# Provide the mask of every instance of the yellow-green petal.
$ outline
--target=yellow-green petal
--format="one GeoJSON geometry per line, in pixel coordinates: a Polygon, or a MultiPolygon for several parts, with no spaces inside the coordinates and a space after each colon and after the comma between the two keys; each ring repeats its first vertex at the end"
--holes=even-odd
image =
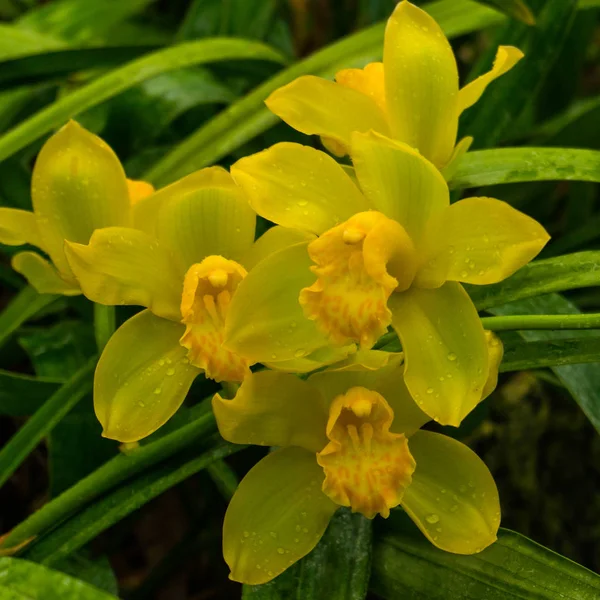
{"type": "Polygon", "coordinates": [[[450,181],[458,169],[459,166],[462,159],[469,149],[474,140],[474,138],[470,136],[466,136],[459,141],[455,147],[451,156],[448,162],[441,170],[442,175],[446,181],[450,181]]]}
{"type": "Polygon", "coordinates": [[[200,262],[208,256],[216,255],[239,262],[247,253],[254,241],[256,216],[240,188],[236,185],[229,174],[219,173],[219,180],[206,183],[187,193],[172,196],[168,201],[161,204],[156,219],[155,231],[158,240],[173,253],[181,267],[186,270],[192,265],[200,262]]]}
{"type": "Polygon", "coordinates": [[[223,526],[223,551],[225,560],[231,570],[230,578],[239,582],[253,585],[268,582],[311,551],[319,541],[338,506],[321,491],[324,475],[322,468],[317,464],[315,454],[295,446],[278,450],[268,455],[253,467],[239,485],[228,507],[223,526]]]}
{"type": "Polygon", "coordinates": [[[348,86],[332,82],[319,77],[309,75],[300,77],[272,93],[266,101],[268,108],[287,123],[299,131],[308,135],[315,134],[333,140],[339,148],[347,153],[352,132],[374,130],[385,134],[389,133],[386,116],[372,97],[348,86]]]}
{"type": "Polygon", "coordinates": [[[515,47],[509,46],[499,46],[492,69],[488,72],[482,75],[461,89],[458,94],[458,115],[477,102],[489,84],[493,81],[513,68],[521,59],[524,55],[522,51],[515,47]]]}
{"type": "Polygon", "coordinates": [[[121,163],[110,147],[98,137],[71,121],[48,140],[41,149],[35,164],[32,177],[32,199],[39,229],[45,247],[53,262],[60,272],[67,276],[70,272],[63,250],[64,240],[87,244],[94,229],[111,226],[128,226],[130,219],[130,206],[127,182],[121,163]]]}
{"type": "Polygon", "coordinates": [[[460,426],[461,420],[479,403],[488,374],[488,350],[483,328],[475,307],[465,290],[457,282],[448,282],[438,289],[421,289],[413,287],[405,292],[393,294],[388,302],[392,315],[392,324],[401,341],[405,357],[405,383],[420,408],[432,418],[444,425],[460,426]]]}
{"type": "Polygon", "coordinates": [[[392,354],[388,364],[377,370],[355,364],[350,367],[345,366],[337,370],[333,368],[316,373],[308,378],[308,382],[318,388],[329,404],[338,396],[345,394],[351,387],[363,387],[377,392],[383,396],[394,412],[394,418],[391,429],[394,433],[404,433],[409,436],[429,421],[430,417],[423,412],[416,404],[404,383],[403,377],[402,354],[392,354]]]}
{"type": "Polygon", "coordinates": [[[335,346],[326,346],[318,348],[305,356],[281,361],[264,361],[264,365],[270,369],[292,373],[309,373],[325,366],[334,364],[344,360],[356,350],[356,346],[352,343],[351,345],[339,347],[335,346]]]}
{"type": "Polygon", "coordinates": [[[301,290],[314,282],[315,275],[309,270],[312,263],[308,254],[306,242],[276,252],[259,263],[238,286],[230,304],[225,325],[225,347],[253,362],[278,362],[306,356],[316,349],[328,345],[324,334],[319,331],[315,323],[306,318],[298,299],[301,290]]]}
{"type": "Polygon", "coordinates": [[[35,252],[27,252],[17,253],[12,259],[11,264],[13,269],[22,274],[37,292],[41,294],[47,293],[49,294],[78,295],[82,292],[79,287],[61,278],[60,274],[52,264],[35,252]]]}
{"type": "Polygon", "coordinates": [[[86,297],[95,302],[106,305],[139,305],[150,309],[155,315],[179,322],[181,318],[180,306],[184,274],[177,266],[171,255],[154,239],[144,232],[129,228],[111,227],[98,230],[92,235],[89,245],[85,245],[66,242],[65,252],[72,270],[77,278],[86,297]]]}
{"type": "Polygon", "coordinates": [[[285,227],[300,229],[317,235],[346,220],[353,215],[370,208],[367,201],[341,166],[332,158],[323,152],[299,144],[283,142],[259,153],[241,159],[230,168],[235,180],[244,190],[254,210],[263,217],[285,227]]]}
{"type": "Polygon", "coordinates": [[[501,340],[491,331],[485,331],[486,340],[488,347],[489,362],[488,375],[482,394],[481,400],[483,400],[489,396],[495,389],[497,385],[500,365],[502,361],[504,350],[501,340]]]}
{"type": "Polygon", "coordinates": [[[400,223],[405,229],[417,247],[427,224],[433,215],[442,211],[449,206],[449,193],[447,183],[434,165],[406,144],[392,140],[371,132],[367,134],[354,134],[352,145],[352,156],[357,178],[363,192],[375,209],[400,223]]]}
{"type": "Polygon", "coordinates": [[[43,249],[43,244],[37,224],[36,216],[32,212],[18,209],[0,207],[0,243],[10,245],[17,245],[30,244],[43,249]]]}
{"type": "Polygon", "coordinates": [[[191,384],[200,371],[189,363],[186,350],[178,343],[185,330],[185,326],[156,316],[146,309],[127,321],[112,335],[101,356],[95,373],[94,390],[94,406],[96,414],[103,428],[103,436],[123,442],[133,442],[148,436],[169,420],[183,402],[191,384]]]}
{"type": "Polygon", "coordinates": [[[412,482],[405,492],[402,505],[411,518],[428,539],[436,546],[446,551],[461,554],[477,553],[495,541],[500,522],[500,506],[497,488],[490,472],[481,459],[465,445],[447,436],[427,431],[418,431],[409,440],[409,448],[416,462],[416,469],[412,477],[412,482]]]}
{"type": "Polygon", "coordinates": [[[504,202],[490,198],[468,198],[455,203],[434,218],[430,224],[426,235],[424,265],[417,275],[418,284],[427,287],[441,284],[444,280],[449,280],[481,285],[495,283],[506,278],[531,261],[541,250],[549,239],[549,235],[538,222],[504,202]]]}
{"type": "Polygon", "coordinates": [[[318,390],[308,383],[291,374],[269,371],[263,371],[247,375],[233,400],[225,400],[217,393],[211,402],[221,436],[232,443],[287,447],[297,446],[313,452],[319,452],[329,443],[325,434],[328,416],[328,407],[318,390]]]}
{"type": "Polygon", "coordinates": [[[450,158],[455,142],[458,124],[457,101],[459,83],[456,63],[452,49],[442,30],[431,16],[411,3],[403,1],[399,3],[386,26],[383,57],[387,107],[392,136],[416,149],[438,167],[444,166],[450,158]]]}
{"type": "Polygon", "coordinates": [[[241,264],[249,271],[262,260],[275,252],[301,242],[309,242],[315,239],[315,235],[298,229],[278,226],[274,226],[269,229],[259,238],[254,243],[243,258],[241,264]]]}

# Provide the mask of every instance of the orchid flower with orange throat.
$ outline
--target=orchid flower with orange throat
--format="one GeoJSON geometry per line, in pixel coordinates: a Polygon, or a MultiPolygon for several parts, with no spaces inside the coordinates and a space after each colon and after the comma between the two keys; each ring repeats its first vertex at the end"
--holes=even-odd
{"type": "Polygon", "coordinates": [[[26,251],[16,254],[12,260],[12,267],[24,276],[39,293],[75,295],[82,293],[64,253],[64,240],[86,244],[95,230],[110,226],[129,226],[132,218],[132,205],[153,191],[152,185],[144,182],[128,180],[119,159],[105,142],[72,120],[44,143],[34,166],[31,192],[33,211],[0,207],[0,242],[9,245],[31,244],[49,256],[50,261],[35,252],[26,251]]]}
{"type": "MultiPolygon", "coordinates": [[[[133,213],[133,228],[113,227],[97,230],[87,245],[67,242],[65,251],[69,266],[87,297],[97,303],[108,305],[140,305],[147,309],[125,322],[113,335],[104,349],[96,370],[94,388],[94,403],[96,414],[104,429],[103,436],[132,443],[150,434],[167,421],[181,405],[194,378],[201,372],[218,382],[241,382],[250,372],[251,356],[225,348],[222,343],[230,305],[241,282],[265,256],[307,238],[305,233],[276,227],[255,242],[255,216],[242,191],[223,168],[211,167],[197,172],[149,196],[135,205],[133,213]]],[[[311,370],[344,357],[349,349],[321,349],[328,344],[324,335],[311,339],[317,356],[308,355],[299,363],[291,351],[264,361],[269,366],[299,371],[311,370]]],[[[292,330],[285,303],[271,316],[292,330]]]]}
{"type": "Polygon", "coordinates": [[[452,49],[441,28],[428,13],[406,1],[401,1],[386,24],[383,61],[369,64],[363,69],[346,69],[337,73],[335,82],[312,76],[303,76],[272,93],[266,102],[270,110],[302,133],[320,135],[327,149],[340,156],[349,153],[352,133],[374,131],[410,145],[439,168],[448,167],[467,150],[473,138],[465,138],[455,147],[459,118],[462,112],[477,101],[491,82],[511,69],[524,55],[519,49],[508,46],[499,47],[492,70],[460,89],[457,65],[452,49]]]}
{"type": "MultiPolygon", "coordinates": [[[[389,364],[378,370],[368,370],[357,365],[313,374],[305,382],[294,375],[266,371],[254,373],[245,380],[232,401],[215,395],[213,407],[221,435],[230,442],[276,446],[280,447],[254,466],[239,485],[227,510],[223,531],[224,556],[234,580],[250,584],[268,582],[312,550],[322,536],[333,513],[342,505],[371,518],[378,514],[386,518],[395,507],[401,506],[431,542],[443,550],[460,554],[474,554],[495,541],[500,521],[500,509],[497,489],[488,468],[469,448],[454,439],[420,428],[430,419],[416,404],[403,383],[402,355],[389,354],[389,364]]],[[[498,340],[491,337],[488,382],[483,391],[483,397],[495,387],[502,351],[498,340]]]]}
{"type": "MultiPolygon", "coordinates": [[[[337,345],[356,343],[368,350],[391,325],[399,336],[405,356],[405,382],[416,401],[430,417],[455,427],[479,400],[488,369],[483,328],[474,305],[460,282],[481,285],[502,281],[537,255],[550,237],[539,223],[503,202],[492,198],[467,198],[450,205],[447,183],[433,164],[407,145],[373,133],[353,133],[351,151],[355,178],[326,153],[298,144],[280,143],[260,153],[242,159],[231,167],[232,176],[244,189],[255,212],[281,226],[296,228],[313,236],[313,240],[281,251],[277,259],[266,259],[259,270],[244,280],[233,303],[225,343],[231,350],[251,354],[257,362],[277,347],[262,334],[269,329],[269,316],[278,301],[275,290],[285,287],[288,295],[294,285],[297,296],[295,341],[300,339],[299,329],[316,325],[337,345]]],[[[281,330],[277,343],[286,344],[286,332],[281,330]]],[[[306,350],[299,345],[300,356],[306,350]]]]}

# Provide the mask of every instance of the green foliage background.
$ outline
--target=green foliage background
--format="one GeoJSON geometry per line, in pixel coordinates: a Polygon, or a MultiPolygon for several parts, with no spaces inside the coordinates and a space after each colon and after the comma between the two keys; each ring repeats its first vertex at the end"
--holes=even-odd
{"type": "MultiPolygon", "coordinates": [[[[581,600],[600,598],[600,526],[600,343],[598,314],[582,318],[579,312],[600,313],[600,206],[600,68],[597,0],[435,0],[418,2],[438,20],[453,43],[464,82],[488,69],[498,44],[515,44],[527,53],[519,67],[495,83],[461,121],[461,133],[476,139],[450,184],[456,199],[466,190],[503,199],[542,222],[554,237],[541,258],[500,284],[468,289],[485,319],[501,315],[554,315],[551,328],[502,332],[506,351],[498,390],[453,434],[471,445],[485,459],[500,487],[504,527],[496,544],[471,558],[436,551],[398,512],[373,525],[361,517],[340,510],[316,550],[273,582],[252,588],[230,583],[219,551],[223,510],[240,477],[262,454],[220,441],[206,398],[218,388],[200,377],[180,413],[138,448],[121,448],[102,437],[91,407],[92,374],[98,350],[116,326],[133,314],[130,308],[94,309],[85,299],[36,295],[8,266],[15,248],[0,245],[0,531],[9,533],[0,543],[0,599],[221,598],[360,600],[366,597],[433,599],[567,598],[581,600]]],[[[162,186],[202,167],[217,163],[225,165],[283,139],[318,144],[288,128],[262,104],[268,93],[306,72],[331,78],[337,70],[381,59],[384,22],[396,2],[387,0],[0,0],[0,206],[31,209],[29,186],[33,159],[49,134],[71,117],[101,136],[116,150],[129,175],[162,186]]]]}

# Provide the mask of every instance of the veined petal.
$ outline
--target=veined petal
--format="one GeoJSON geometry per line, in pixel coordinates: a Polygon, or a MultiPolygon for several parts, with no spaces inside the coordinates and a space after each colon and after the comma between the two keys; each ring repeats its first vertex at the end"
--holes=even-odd
{"type": "Polygon", "coordinates": [[[413,287],[405,292],[393,294],[389,301],[389,306],[392,312],[392,324],[401,341],[405,357],[405,383],[420,408],[432,418],[445,425],[458,426],[463,418],[479,403],[488,374],[488,350],[482,325],[472,301],[461,285],[454,282],[448,282],[438,289],[421,289],[413,287]]]}
{"type": "Polygon", "coordinates": [[[152,195],[155,191],[153,186],[149,183],[144,181],[127,179],[127,183],[129,195],[130,203],[132,206],[136,204],[142,200],[152,195]]]}
{"type": "Polygon", "coordinates": [[[442,175],[446,181],[450,181],[456,172],[462,159],[469,149],[474,140],[474,138],[470,136],[466,136],[459,141],[455,147],[451,156],[448,162],[441,170],[442,175]]]}
{"type": "Polygon", "coordinates": [[[30,244],[43,249],[43,242],[38,229],[36,216],[33,212],[17,209],[0,207],[0,243],[11,245],[17,245],[30,244]]]}
{"type": "Polygon", "coordinates": [[[239,285],[229,307],[225,328],[225,346],[251,362],[275,362],[304,357],[316,349],[328,345],[326,338],[312,321],[306,319],[298,299],[301,290],[314,281],[314,275],[310,270],[311,262],[306,245],[301,243],[276,252],[258,264],[239,285]]]}
{"type": "Polygon", "coordinates": [[[458,281],[480,285],[495,283],[506,278],[533,259],[549,240],[549,235],[538,222],[504,202],[490,198],[468,198],[457,202],[435,217],[429,224],[423,249],[425,256],[422,266],[417,276],[417,284],[426,287],[433,287],[447,280],[458,281]]]}
{"type": "Polygon", "coordinates": [[[339,149],[347,152],[352,132],[357,131],[365,132],[371,130],[379,131],[384,134],[388,134],[388,124],[384,113],[373,97],[357,90],[355,86],[336,83],[314,76],[309,75],[300,77],[272,93],[266,101],[268,108],[292,127],[305,134],[314,134],[332,139],[339,145],[339,149]]]}
{"type": "Polygon", "coordinates": [[[63,250],[64,240],[87,244],[93,231],[103,227],[128,225],[130,220],[129,194],[125,174],[117,156],[103,141],[71,120],[44,144],[36,161],[32,177],[32,199],[40,234],[44,241],[44,245],[54,264],[63,275],[67,276],[71,273],[63,250]]]}
{"type": "MultiPolygon", "coordinates": [[[[345,87],[355,90],[372,98],[385,116],[386,112],[386,105],[384,75],[384,68],[382,62],[375,62],[367,64],[363,69],[354,68],[347,69],[337,72],[335,78],[337,83],[345,87]]],[[[381,131],[372,127],[368,129],[381,131]]]]}
{"type": "Polygon", "coordinates": [[[304,230],[318,235],[356,213],[369,209],[369,204],[353,182],[335,160],[323,152],[299,144],[283,142],[275,145],[268,149],[240,160],[231,167],[231,172],[235,180],[244,190],[254,210],[262,216],[282,226],[304,230]]]}
{"type": "Polygon", "coordinates": [[[385,33],[383,64],[385,75],[386,101],[392,136],[416,149],[436,166],[441,167],[447,163],[453,151],[458,126],[457,99],[459,84],[457,66],[452,49],[442,30],[432,17],[419,8],[408,2],[400,2],[388,21],[385,33]]]}
{"type": "Polygon", "coordinates": [[[315,459],[315,454],[295,446],[278,450],[268,455],[253,467],[239,485],[228,507],[223,528],[223,546],[224,558],[231,570],[230,579],[247,584],[260,584],[271,580],[313,549],[321,538],[331,517],[338,507],[320,490],[325,476],[315,459]]]}
{"type": "Polygon", "coordinates": [[[390,430],[396,433],[403,433],[410,436],[431,419],[417,405],[404,384],[402,358],[402,354],[392,354],[388,365],[376,370],[354,365],[351,370],[346,367],[338,370],[333,368],[313,374],[308,378],[308,382],[320,390],[322,395],[328,402],[332,402],[334,398],[345,393],[352,387],[360,387],[375,391],[383,396],[394,412],[394,419],[390,430]]]}
{"type": "Polygon", "coordinates": [[[103,427],[103,436],[123,442],[133,442],[148,436],[165,423],[179,408],[199,370],[190,364],[186,357],[187,351],[178,342],[185,329],[183,325],[157,317],[146,310],[126,321],[111,337],[101,356],[96,369],[94,385],[94,406],[96,414],[103,427]]]}
{"type": "MultiPolygon", "coordinates": [[[[248,251],[254,242],[256,215],[250,206],[240,187],[235,184],[231,176],[227,174],[226,185],[218,185],[221,181],[197,188],[186,194],[171,197],[168,202],[163,202],[157,214],[156,227],[156,238],[167,248],[171,250],[181,266],[185,269],[211,255],[218,255],[238,262],[248,251]]],[[[225,179],[225,175],[221,173],[218,178],[225,179]]]]}
{"type": "Polygon", "coordinates": [[[302,357],[273,362],[266,360],[263,364],[270,369],[291,373],[309,373],[325,366],[334,364],[344,360],[356,350],[356,346],[353,344],[340,347],[332,346],[327,346],[319,348],[302,357]]]}
{"type": "Polygon", "coordinates": [[[499,46],[492,69],[488,72],[482,75],[461,89],[458,94],[458,111],[459,115],[465,110],[477,102],[489,84],[496,79],[510,70],[522,59],[524,55],[522,51],[515,47],[509,46],[499,46]]]}
{"type": "Polygon", "coordinates": [[[275,252],[301,242],[309,242],[315,239],[315,235],[301,230],[278,226],[274,226],[269,229],[259,238],[255,241],[246,254],[241,262],[245,268],[249,271],[261,261],[275,252]]]}
{"type": "Polygon", "coordinates": [[[328,415],[328,408],[318,389],[306,382],[291,374],[268,371],[262,371],[247,376],[233,399],[227,400],[216,394],[211,402],[221,436],[232,443],[274,446],[297,446],[313,452],[321,451],[327,443],[325,432],[328,415]]]}
{"type": "Polygon", "coordinates": [[[411,518],[428,539],[436,546],[446,551],[461,554],[471,554],[479,552],[495,541],[500,521],[500,507],[498,493],[495,483],[486,465],[465,445],[447,436],[427,431],[419,431],[409,438],[409,448],[416,461],[416,467],[411,484],[405,492],[402,505],[411,518]]]}
{"type": "Polygon", "coordinates": [[[15,255],[12,259],[11,264],[13,269],[23,275],[37,292],[41,294],[47,293],[51,294],[74,295],[79,295],[81,291],[78,286],[72,284],[62,279],[59,273],[54,266],[41,256],[34,252],[22,252],[15,255]]]}
{"type": "Polygon", "coordinates": [[[157,241],[144,232],[129,228],[112,227],[98,230],[93,234],[88,245],[66,242],[65,251],[70,267],[77,278],[86,297],[95,302],[106,305],[139,305],[150,309],[155,315],[178,322],[181,320],[180,305],[184,273],[180,271],[172,257],[157,241]]]}
{"type": "Polygon", "coordinates": [[[447,184],[435,166],[406,144],[392,140],[371,132],[367,134],[354,134],[352,144],[352,158],[362,191],[376,210],[397,221],[403,226],[417,247],[419,243],[429,219],[449,206],[449,193],[447,184]]]}

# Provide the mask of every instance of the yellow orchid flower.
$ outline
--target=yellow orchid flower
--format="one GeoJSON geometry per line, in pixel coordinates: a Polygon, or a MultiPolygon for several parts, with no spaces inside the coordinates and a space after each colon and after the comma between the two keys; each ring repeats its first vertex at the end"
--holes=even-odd
{"type": "Polygon", "coordinates": [[[429,14],[407,1],[401,1],[386,24],[383,61],[369,64],[363,69],[346,69],[336,73],[336,83],[314,76],[302,76],[271,94],[266,103],[270,110],[302,133],[319,135],[330,152],[341,156],[349,152],[352,133],[374,131],[412,146],[439,168],[443,168],[467,151],[473,138],[465,138],[455,147],[459,117],[464,110],[478,101],[489,83],[511,69],[524,55],[519,49],[508,46],[499,47],[492,69],[459,90],[458,69],[452,49],[441,28],[429,14]]]}
{"type": "MultiPolygon", "coordinates": [[[[227,510],[223,531],[224,558],[231,570],[230,579],[249,584],[259,584],[271,580],[313,549],[323,534],[332,515],[342,505],[369,518],[379,514],[386,518],[394,507],[401,506],[433,544],[446,551],[462,554],[477,553],[495,540],[500,520],[500,507],[496,486],[486,465],[466,446],[446,436],[419,429],[430,419],[415,403],[403,382],[402,355],[389,355],[389,364],[377,371],[358,366],[318,372],[304,381],[290,374],[265,371],[254,373],[245,380],[233,400],[226,400],[217,394],[213,400],[213,408],[222,437],[234,443],[281,446],[255,465],[241,482],[227,510]]],[[[488,393],[495,386],[502,348],[496,338],[491,354],[488,393]]]]}
{"type": "MultiPolygon", "coordinates": [[[[488,371],[483,328],[474,305],[459,282],[481,285],[502,281],[537,255],[550,237],[539,223],[501,201],[489,198],[468,198],[450,205],[447,183],[433,164],[407,145],[372,133],[353,133],[351,151],[356,181],[328,154],[299,144],[283,143],[234,163],[231,172],[258,214],[280,225],[311,233],[315,239],[280,252],[276,260],[265,259],[259,271],[244,280],[230,308],[231,317],[225,343],[230,349],[251,354],[258,363],[277,347],[263,334],[278,300],[272,289],[285,287],[289,295],[294,285],[299,301],[292,309],[298,321],[294,340],[299,341],[303,314],[338,344],[358,343],[366,350],[392,325],[401,340],[406,359],[406,384],[423,411],[442,423],[457,426],[478,401],[488,371]]],[[[282,329],[276,342],[289,345],[286,332],[282,329]]]]}
{"type": "Polygon", "coordinates": [[[63,252],[64,240],[87,243],[94,230],[109,226],[126,226],[131,223],[131,204],[152,193],[153,187],[146,182],[128,180],[117,157],[107,144],[75,122],[71,121],[44,143],[34,166],[31,193],[34,212],[10,208],[0,208],[0,243],[11,245],[31,244],[50,256],[50,262],[37,253],[28,251],[16,254],[12,260],[12,267],[22,274],[39,293],[74,295],[82,293],[63,252]]]}
{"type": "MultiPolygon", "coordinates": [[[[66,242],[65,251],[70,267],[86,296],[95,302],[108,305],[141,305],[148,309],[131,318],[118,329],[108,342],[99,361],[95,376],[94,401],[96,414],[104,429],[103,435],[124,442],[136,441],[150,434],[167,421],[181,405],[193,380],[200,372],[219,382],[242,382],[254,361],[242,352],[233,352],[222,346],[223,332],[228,320],[229,306],[240,283],[263,257],[307,238],[302,232],[276,226],[254,243],[256,215],[227,171],[218,166],[196,172],[136,203],[133,208],[133,228],[111,227],[94,231],[88,245],[66,242]]],[[[294,354],[267,357],[265,363],[269,366],[303,372],[339,360],[349,353],[346,349],[326,349],[327,339],[314,330],[316,337],[311,338],[313,352],[299,360],[294,354]]],[[[278,324],[293,329],[286,312],[286,298],[282,296],[278,310],[272,316],[279,319],[278,324]]],[[[288,295],[287,303],[298,300],[288,295]]]]}

